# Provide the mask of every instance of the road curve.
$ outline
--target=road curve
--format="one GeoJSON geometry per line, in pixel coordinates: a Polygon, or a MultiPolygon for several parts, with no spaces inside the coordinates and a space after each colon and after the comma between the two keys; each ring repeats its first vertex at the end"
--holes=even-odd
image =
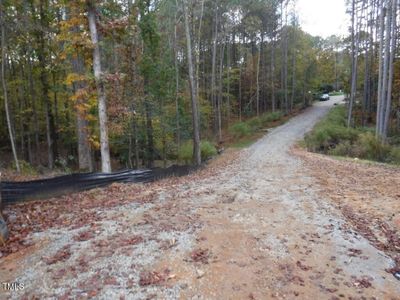
{"type": "MultiPolygon", "coordinates": [[[[107,299],[118,297],[122,299],[376,299],[399,299],[400,283],[384,270],[393,266],[392,260],[351,229],[342,216],[305,168],[301,160],[290,153],[291,147],[325,115],[334,104],[342,101],[343,97],[332,97],[330,101],[317,103],[285,124],[272,130],[249,148],[242,150],[239,156],[227,165],[205,176],[195,174],[177,183],[149,184],[156,196],[154,201],[138,205],[134,203],[97,211],[103,218],[96,223],[96,235],[87,240],[74,239],[83,229],[60,228],[38,233],[31,238],[37,241],[47,241],[42,248],[22,258],[18,266],[9,274],[0,273],[4,280],[16,280],[28,283],[22,295],[36,295],[42,298],[57,298],[62,296],[107,299]],[[41,257],[56,253],[68,246],[73,250],[72,255],[49,266],[41,257]],[[126,243],[126,237],[141,236],[134,244],[126,243]]],[[[9,298],[18,298],[21,294],[7,293],[9,298]]],[[[0,270],[4,270],[4,264],[0,263],[0,270]]]]}

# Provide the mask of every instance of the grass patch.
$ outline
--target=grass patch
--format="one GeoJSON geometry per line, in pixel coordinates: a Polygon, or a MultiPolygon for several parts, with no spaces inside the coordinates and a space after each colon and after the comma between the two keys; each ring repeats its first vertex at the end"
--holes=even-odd
{"type": "MultiPolygon", "coordinates": [[[[187,163],[185,164],[190,164],[193,160],[193,142],[191,141],[187,141],[180,149],[178,156],[180,161],[187,163]]],[[[201,151],[201,157],[203,161],[207,160],[211,158],[216,155],[217,155],[217,150],[214,145],[210,142],[205,140],[203,140],[200,145],[201,151]]]]}
{"type": "Polygon", "coordinates": [[[343,92],[333,91],[335,92],[330,92],[329,95],[332,96],[340,96],[345,94],[343,92]]]}
{"type": "Polygon", "coordinates": [[[280,121],[284,118],[284,114],[281,112],[272,112],[268,113],[260,115],[262,116],[252,118],[247,120],[248,121],[243,121],[235,123],[229,127],[229,132],[234,139],[240,139],[252,135],[262,129],[270,127],[277,124],[273,124],[280,121]]]}
{"type": "Polygon", "coordinates": [[[304,143],[306,147],[309,151],[337,156],[349,157],[400,165],[400,148],[389,144],[383,144],[376,138],[374,133],[368,128],[348,128],[346,125],[346,108],[343,106],[337,106],[331,110],[325,118],[318,123],[310,133],[305,136],[304,143]]]}
{"type": "Polygon", "coordinates": [[[275,127],[280,125],[284,123],[292,117],[298,114],[299,111],[295,110],[291,115],[284,115],[282,111],[264,113],[258,117],[254,117],[245,121],[237,122],[231,125],[228,129],[227,143],[226,146],[238,149],[247,148],[264,135],[267,129],[275,127]]]}
{"type": "Polygon", "coordinates": [[[239,139],[248,136],[252,133],[252,129],[247,123],[243,122],[238,122],[234,124],[229,128],[229,133],[234,137],[232,138],[239,139]]]}
{"type": "Polygon", "coordinates": [[[236,142],[233,144],[232,145],[233,148],[240,149],[246,148],[252,145],[260,136],[261,135],[257,135],[257,138],[254,136],[246,138],[236,142]]]}

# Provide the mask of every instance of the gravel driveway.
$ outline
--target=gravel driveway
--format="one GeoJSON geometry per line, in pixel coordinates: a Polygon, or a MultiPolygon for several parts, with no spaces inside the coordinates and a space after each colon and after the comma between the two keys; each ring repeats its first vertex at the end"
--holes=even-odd
{"type": "MultiPolygon", "coordinates": [[[[36,296],[40,298],[161,299],[400,299],[400,282],[384,270],[393,266],[393,261],[347,225],[340,212],[325,198],[321,196],[320,189],[299,158],[293,157],[288,150],[336,103],[342,101],[342,97],[333,97],[327,102],[320,102],[284,125],[274,129],[253,145],[223,163],[182,179],[172,179],[145,186],[142,198],[149,201],[128,201],[110,208],[91,208],[97,217],[81,226],[58,226],[30,235],[28,240],[34,244],[23,252],[8,256],[0,262],[0,282],[24,282],[24,290],[4,293],[6,297],[15,298],[36,296]]],[[[86,193],[84,197],[113,197],[109,189],[86,193]]],[[[132,186],[127,185],[116,189],[115,194],[127,193],[132,186]]]]}

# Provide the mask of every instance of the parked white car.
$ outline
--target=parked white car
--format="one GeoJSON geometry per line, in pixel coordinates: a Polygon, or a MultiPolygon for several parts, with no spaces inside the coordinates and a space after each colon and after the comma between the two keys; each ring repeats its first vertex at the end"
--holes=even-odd
{"type": "Polygon", "coordinates": [[[330,98],[329,94],[325,93],[321,95],[319,99],[321,100],[319,101],[326,101],[330,100],[330,98]]]}

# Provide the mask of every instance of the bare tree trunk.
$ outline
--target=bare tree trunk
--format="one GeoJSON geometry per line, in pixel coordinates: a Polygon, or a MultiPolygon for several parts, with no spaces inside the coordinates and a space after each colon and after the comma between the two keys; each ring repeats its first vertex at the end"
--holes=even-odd
{"type": "Polygon", "coordinates": [[[187,45],[187,56],[189,72],[189,79],[191,94],[192,113],[193,127],[193,151],[194,163],[197,165],[201,165],[200,132],[198,107],[198,103],[196,87],[196,79],[194,75],[192,48],[191,37],[189,25],[189,18],[187,8],[186,0],[183,0],[183,6],[185,22],[185,30],[187,45]]]}
{"type": "Polygon", "coordinates": [[[383,57],[384,46],[385,24],[385,20],[386,10],[384,7],[384,1],[386,0],[381,0],[380,5],[381,5],[380,10],[380,15],[379,19],[381,20],[379,22],[380,30],[379,55],[379,67],[378,90],[378,95],[377,112],[376,131],[376,135],[378,138],[381,134],[381,124],[383,105],[383,97],[382,93],[383,83],[383,69],[384,71],[383,64],[384,66],[383,57]]]}
{"type": "Polygon", "coordinates": [[[261,55],[261,47],[259,44],[258,51],[258,55],[256,75],[256,109],[257,117],[259,117],[260,113],[260,73],[261,55]]]}
{"type": "MultiPolygon", "coordinates": [[[[49,86],[47,70],[46,61],[46,57],[45,52],[48,51],[46,45],[45,39],[44,32],[38,32],[38,39],[39,45],[38,58],[39,62],[41,71],[40,72],[40,79],[42,86],[42,93],[43,101],[45,109],[46,132],[48,159],[48,167],[53,170],[54,166],[54,161],[55,157],[54,144],[55,133],[54,126],[54,120],[51,108],[51,104],[48,93],[49,91],[49,86]]],[[[45,0],[41,0],[39,3],[40,25],[43,30],[48,27],[48,23],[46,17],[45,12],[47,8],[47,3],[45,0]]]]}
{"type": "Polygon", "coordinates": [[[218,129],[218,107],[216,93],[216,65],[217,53],[218,31],[218,7],[215,8],[214,27],[213,47],[212,50],[212,60],[211,81],[211,100],[213,109],[214,117],[213,128],[214,134],[216,134],[218,129]]]}
{"type": "Polygon", "coordinates": [[[287,23],[288,18],[287,5],[285,7],[285,24],[283,36],[283,44],[284,42],[283,49],[284,54],[283,61],[283,79],[284,87],[283,85],[284,91],[284,97],[285,113],[288,113],[289,108],[288,97],[288,36],[287,27],[288,21],[287,23]]]}
{"type": "Polygon", "coordinates": [[[218,141],[221,142],[222,140],[222,113],[221,113],[223,98],[223,67],[225,48],[225,44],[224,44],[221,49],[220,61],[219,72],[219,88],[217,108],[218,112],[218,141]]]}
{"type": "Polygon", "coordinates": [[[382,102],[380,121],[379,127],[380,129],[379,136],[384,140],[385,138],[384,127],[386,111],[386,104],[388,100],[388,90],[389,82],[388,78],[389,74],[390,62],[391,36],[391,31],[392,19],[390,6],[391,4],[391,0],[388,0],[387,14],[385,28],[386,36],[384,50],[383,70],[382,83],[382,88],[381,92],[382,94],[381,98],[382,102]]]}
{"type": "Polygon", "coordinates": [[[227,60],[227,117],[228,123],[230,120],[231,114],[230,91],[231,93],[230,88],[231,82],[230,84],[231,60],[231,49],[229,40],[228,39],[227,60]]]}
{"type": "MultiPolygon", "coordinates": [[[[178,23],[177,16],[177,10],[175,14],[174,35],[174,55],[175,77],[175,83],[176,87],[175,98],[176,122],[176,140],[178,153],[179,153],[181,144],[180,137],[181,139],[180,124],[179,100],[179,67],[178,60],[177,55],[178,57],[178,52],[177,39],[178,41],[177,30],[178,23]]],[[[199,69],[199,65],[200,55],[201,54],[197,53],[196,60],[196,75],[198,79],[199,69]]],[[[196,90],[198,94],[199,83],[199,80],[196,81],[197,85],[197,89],[196,90]]],[[[178,0],[176,0],[176,5],[178,9],[178,0]]],[[[200,44],[198,44],[198,47],[200,47],[200,44]]],[[[201,25],[198,27],[201,28],[201,25]]],[[[200,28],[199,31],[200,33],[200,28]]]]}
{"type": "Polygon", "coordinates": [[[17,172],[20,173],[20,167],[18,159],[17,154],[14,135],[13,133],[11,121],[8,101],[8,97],[7,86],[5,76],[6,49],[4,15],[3,6],[3,2],[4,1],[0,0],[0,11],[1,33],[1,77],[3,92],[4,102],[8,129],[10,141],[15,164],[17,172]]]}
{"type": "Polygon", "coordinates": [[[55,156],[55,158],[59,157],[58,139],[59,133],[58,135],[59,130],[58,127],[59,121],[58,116],[59,118],[58,105],[58,99],[56,83],[56,76],[54,71],[52,74],[54,91],[53,95],[54,103],[54,111],[53,120],[54,118],[53,124],[54,122],[53,130],[52,135],[53,133],[53,145],[55,156]]]}
{"type": "Polygon", "coordinates": [[[272,112],[274,112],[276,111],[276,107],[275,88],[275,48],[274,39],[272,39],[271,46],[271,96],[272,108],[272,112]]]}
{"type": "MultiPolygon", "coordinates": [[[[135,30],[131,41],[131,55],[130,68],[131,84],[132,88],[130,97],[131,97],[130,105],[131,109],[131,132],[130,147],[134,146],[134,167],[139,169],[139,160],[140,162],[139,152],[138,129],[137,131],[138,121],[136,115],[136,100],[135,95],[136,77],[136,59],[135,44],[136,40],[135,40],[137,32],[135,30]]],[[[131,22],[136,22],[137,15],[132,16],[133,12],[133,5],[132,0],[128,0],[128,6],[130,17],[136,18],[131,22]]],[[[132,152],[130,155],[130,163],[132,166],[132,152]]]]}
{"type": "Polygon", "coordinates": [[[369,82],[370,75],[369,60],[369,56],[370,54],[366,44],[365,56],[365,60],[364,89],[363,97],[362,112],[362,126],[366,126],[366,117],[367,109],[369,98],[369,93],[370,89],[369,82]]]}
{"type": "Polygon", "coordinates": [[[98,36],[96,22],[96,10],[94,2],[88,2],[88,11],[87,9],[89,26],[91,38],[93,45],[93,67],[96,84],[98,95],[98,107],[99,113],[100,133],[101,155],[102,168],[102,172],[107,173],[111,172],[111,168],[110,155],[108,135],[107,118],[106,97],[105,89],[102,76],[100,49],[98,41],[98,36]]]}
{"type": "MultiPolygon", "coordinates": [[[[369,79],[370,77],[370,64],[369,66],[370,59],[370,55],[369,40],[365,38],[364,45],[364,89],[363,93],[362,110],[362,118],[361,122],[362,126],[366,126],[367,116],[366,118],[367,112],[367,107],[369,99],[370,83],[369,79]]],[[[365,18],[364,31],[368,33],[368,25],[370,22],[370,15],[368,12],[369,6],[367,6],[366,9],[366,14],[365,18]]]]}
{"type": "MultiPolygon", "coordinates": [[[[242,60],[242,51],[239,50],[240,61],[239,64],[240,64],[239,69],[239,120],[242,121],[242,112],[243,94],[243,85],[242,80],[243,70],[243,66],[245,58],[245,56],[243,53],[243,63],[242,60]]],[[[244,41],[244,33],[242,36],[243,44],[245,44],[244,41]]]]}
{"type": "Polygon", "coordinates": [[[296,84],[296,53],[297,52],[293,51],[292,66],[292,87],[290,103],[290,111],[294,110],[293,109],[294,103],[295,92],[296,84]]]}
{"type": "MultiPolygon", "coordinates": [[[[354,103],[356,98],[357,88],[358,63],[359,41],[360,32],[356,32],[356,26],[355,22],[356,18],[356,11],[355,0],[353,0],[352,5],[352,68],[351,87],[351,91],[349,104],[348,109],[347,126],[349,127],[351,126],[353,110],[354,103]]],[[[357,17],[357,22],[359,21],[357,17]]]]}
{"type": "Polygon", "coordinates": [[[242,89],[242,64],[240,61],[239,78],[239,120],[242,121],[242,89]]]}
{"type": "MultiPolygon", "coordinates": [[[[27,106],[24,95],[27,93],[24,90],[24,85],[20,85],[22,86],[17,87],[17,91],[19,106],[19,110],[22,115],[19,119],[20,142],[21,145],[20,150],[21,148],[20,153],[23,160],[28,161],[29,161],[27,148],[26,145],[26,140],[25,138],[27,134],[28,130],[27,125],[29,122],[29,118],[30,116],[23,113],[27,107],[27,106]]],[[[21,68],[21,78],[24,78],[24,73],[22,65],[21,68]]],[[[16,76],[18,76],[17,74],[16,72],[16,76]]]]}
{"type": "Polygon", "coordinates": [[[131,104],[131,131],[129,143],[129,162],[130,166],[135,168],[139,168],[139,149],[137,133],[137,126],[136,113],[133,101],[131,104]],[[134,156],[134,162],[132,162],[132,156],[134,156]],[[134,151],[132,151],[132,148],[134,148],[134,151]]]}
{"type": "MultiPolygon", "coordinates": [[[[368,115],[367,122],[370,123],[372,122],[372,112],[373,106],[372,104],[376,94],[376,81],[374,77],[375,67],[375,56],[376,50],[374,46],[375,45],[374,40],[374,29],[377,33],[378,31],[377,25],[370,22],[369,29],[369,33],[370,37],[369,42],[369,54],[370,52],[369,59],[370,57],[369,66],[369,98],[367,104],[367,111],[368,115]]],[[[370,13],[370,20],[374,20],[375,12],[377,10],[374,2],[370,13]]],[[[378,15],[375,19],[378,20],[378,15]]]]}
{"type": "Polygon", "coordinates": [[[145,94],[145,98],[144,102],[146,119],[146,124],[147,144],[147,151],[148,155],[147,160],[147,167],[149,168],[153,168],[154,166],[154,138],[153,127],[152,104],[148,98],[148,95],[145,94]]]}
{"type": "Polygon", "coordinates": [[[41,164],[40,157],[40,151],[39,132],[39,124],[37,111],[36,106],[36,96],[33,79],[32,70],[32,62],[30,57],[28,57],[29,87],[32,108],[33,114],[33,121],[35,145],[36,159],[36,163],[41,164]]]}
{"type": "Polygon", "coordinates": [[[201,13],[199,23],[198,32],[196,50],[196,56],[195,54],[196,60],[196,78],[197,78],[196,82],[196,86],[197,98],[199,98],[199,93],[200,89],[199,84],[200,83],[199,76],[200,62],[200,58],[201,36],[203,19],[204,11],[204,4],[205,0],[201,0],[201,13]]]}
{"type": "Polygon", "coordinates": [[[382,137],[385,142],[386,140],[389,127],[390,116],[391,110],[393,81],[394,73],[394,59],[396,47],[397,33],[397,12],[398,0],[392,0],[392,4],[391,26],[392,26],[391,31],[391,45],[389,61],[389,71],[388,86],[386,98],[386,105],[385,112],[383,120],[382,137]]]}

